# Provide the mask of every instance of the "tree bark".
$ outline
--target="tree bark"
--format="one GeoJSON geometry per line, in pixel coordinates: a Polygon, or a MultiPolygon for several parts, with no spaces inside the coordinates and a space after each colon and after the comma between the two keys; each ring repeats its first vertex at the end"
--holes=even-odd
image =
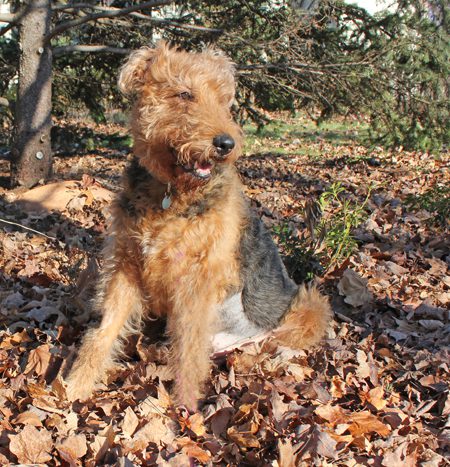
{"type": "Polygon", "coordinates": [[[15,137],[12,152],[11,175],[11,185],[30,187],[51,176],[52,158],[50,133],[51,127],[52,56],[49,44],[45,44],[44,38],[50,33],[51,19],[51,0],[27,0],[23,3],[25,9],[19,23],[19,42],[20,50],[19,73],[19,82],[15,118],[15,137]]]}

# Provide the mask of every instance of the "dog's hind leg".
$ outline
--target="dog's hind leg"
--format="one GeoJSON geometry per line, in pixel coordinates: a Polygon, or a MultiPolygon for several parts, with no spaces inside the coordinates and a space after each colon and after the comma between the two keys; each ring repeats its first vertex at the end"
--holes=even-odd
{"type": "Polygon", "coordinates": [[[92,394],[95,386],[104,376],[106,372],[113,362],[115,356],[120,350],[120,339],[132,330],[134,321],[138,320],[142,313],[143,302],[140,289],[127,271],[119,269],[104,275],[97,298],[97,305],[102,313],[102,319],[99,327],[88,332],[84,338],[76,360],[66,380],[67,384],[67,396],[69,400],[86,399],[92,394]]]}

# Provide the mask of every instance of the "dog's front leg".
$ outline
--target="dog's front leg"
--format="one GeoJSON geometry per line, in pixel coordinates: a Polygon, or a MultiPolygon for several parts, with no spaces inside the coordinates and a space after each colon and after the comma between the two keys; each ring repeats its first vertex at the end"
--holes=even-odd
{"type": "Polygon", "coordinates": [[[67,396],[69,400],[86,399],[92,394],[95,386],[104,376],[108,368],[112,365],[115,354],[120,350],[120,336],[126,334],[132,324],[133,318],[138,318],[142,311],[142,304],[141,291],[130,275],[123,270],[119,269],[108,273],[104,273],[97,299],[97,306],[102,313],[102,319],[99,327],[89,331],[84,338],[76,360],[66,380],[67,384],[67,396]]]}
{"type": "Polygon", "coordinates": [[[208,375],[210,364],[209,357],[211,345],[211,339],[213,324],[216,314],[217,306],[210,290],[206,290],[205,286],[200,290],[194,290],[190,287],[185,293],[181,293],[179,288],[168,318],[168,330],[172,350],[171,361],[175,382],[174,390],[176,402],[185,406],[192,411],[197,408],[197,402],[201,395],[203,384],[208,375]]]}

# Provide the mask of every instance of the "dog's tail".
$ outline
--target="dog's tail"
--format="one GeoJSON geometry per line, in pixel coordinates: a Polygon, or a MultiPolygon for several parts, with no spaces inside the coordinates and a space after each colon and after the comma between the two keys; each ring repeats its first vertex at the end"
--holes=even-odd
{"type": "Polygon", "coordinates": [[[332,314],[331,308],[328,299],[319,292],[317,288],[313,286],[308,287],[301,285],[292,300],[289,308],[282,320],[279,327],[274,330],[274,336],[282,344],[293,348],[302,349],[310,347],[317,343],[325,334],[331,320],[332,314]]]}

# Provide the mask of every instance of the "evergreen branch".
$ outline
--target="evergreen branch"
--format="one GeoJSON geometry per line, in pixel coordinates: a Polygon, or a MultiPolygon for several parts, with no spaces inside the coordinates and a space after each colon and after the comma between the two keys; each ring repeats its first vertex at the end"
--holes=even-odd
{"type": "Polygon", "coordinates": [[[121,9],[111,8],[107,8],[104,12],[103,10],[99,13],[87,15],[73,20],[63,22],[58,25],[45,37],[44,42],[49,43],[52,38],[62,33],[71,28],[79,26],[84,23],[97,20],[103,18],[115,18],[127,15],[135,11],[149,8],[153,8],[171,4],[173,0],[153,0],[151,1],[142,3],[121,9]]]}

